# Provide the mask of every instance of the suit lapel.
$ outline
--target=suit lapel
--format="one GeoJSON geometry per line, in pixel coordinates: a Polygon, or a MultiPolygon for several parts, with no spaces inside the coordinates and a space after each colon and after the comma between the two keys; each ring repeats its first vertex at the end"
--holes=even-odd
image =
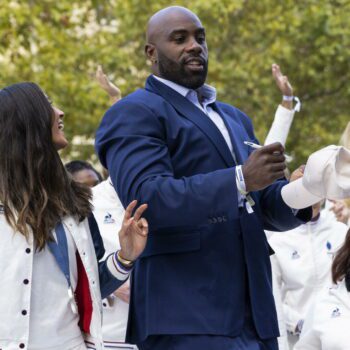
{"type": "Polygon", "coordinates": [[[238,164],[243,164],[245,160],[248,156],[248,146],[244,145],[244,141],[247,141],[244,137],[246,133],[245,129],[237,122],[232,118],[230,118],[221,108],[220,110],[219,106],[214,102],[213,107],[217,113],[221,116],[226,126],[229,133],[234,153],[238,164]]]}
{"type": "Polygon", "coordinates": [[[157,80],[151,76],[147,80],[146,85],[146,89],[155,93],[161,96],[165,99],[183,116],[194,123],[210,140],[220,155],[228,166],[231,167],[235,165],[233,157],[222,134],[208,116],[191,102],[171,88],[157,80]]]}

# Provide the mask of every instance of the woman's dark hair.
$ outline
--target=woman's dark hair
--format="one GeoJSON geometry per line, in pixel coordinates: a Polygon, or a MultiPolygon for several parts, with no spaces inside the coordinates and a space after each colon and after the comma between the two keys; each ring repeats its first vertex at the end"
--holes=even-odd
{"type": "Polygon", "coordinates": [[[333,262],[332,267],[332,279],[334,283],[336,283],[341,280],[346,279],[346,284],[349,291],[350,291],[350,228],[346,236],[345,241],[341,248],[338,251],[333,262]]]}
{"type": "Polygon", "coordinates": [[[68,172],[73,175],[75,175],[73,174],[82,170],[89,170],[93,171],[96,175],[100,183],[101,181],[102,183],[103,179],[100,173],[88,162],[81,160],[74,160],[65,164],[65,167],[68,172]]]}
{"type": "Polygon", "coordinates": [[[44,248],[47,241],[51,239],[51,231],[63,216],[71,215],[80,220],[89,215],[91,211],[90,201],[91,193],[89,189],[73,181],[67,173],[52,140],[52,127],[54,120],[54,111],[47,98],[39,87],[33,83],[19,83],[7,87],[0,91],[0,200],[4,207],[4,214],[9,224],[16,230],[28,238],[31,228],[36,248],[40,250],[44,248]]]}

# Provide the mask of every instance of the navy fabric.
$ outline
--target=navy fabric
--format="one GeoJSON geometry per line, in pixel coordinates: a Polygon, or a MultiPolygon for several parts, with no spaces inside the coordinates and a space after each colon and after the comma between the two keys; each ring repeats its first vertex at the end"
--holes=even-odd
{"type": "MultiPolygon", "coordinates": [[[[234,159],[221,133],[207,115],[181,95],[151,76],[147,80],[146,89],[141,89],[124,98],[107,111],[96,134],[96,149],[103,165],[108,168],[115,188],[124,206],[134,199],[149,206],[145,215],[148,220],[150,231],[146,248],[141,258],[135,265],[131,283],[131,299],[127,341],[131,343],[139,343],[151,335],[165,335],[185,334],[235,337],[243,332],[246,295],[251,298],[252,316],[260,339],[271,339],[278,335],[277,318],[272,294],[269,249],[263,229],[282,231],[296,227],[302,223],[298,216],[307,220],[311,218],[311,209],[300,210],[297,217],[293,216],[292,210],[284,204],[280,192],[286,181],[281,180],[261,191],[252,193],[255,202],[254,213],[250,214],[238,206],[234,159]]],[[[237,161],[242,165],[252,150],[243,141],[258,142],[255,137],[250,119],[238,109],[229,105],[218,102],[211,105],[221,115],[228,128],[237,161]]]]}
{"type": "MultiPolygon", "coordinates": [[[[105,253],[105,250],[102,238],[95,218],[93,214],[89,214],[88,221],[91,234],[98,263],[99,276],[100,284],[100,289],[102,298],[105,298],[111,294],[122,285],[126,281],[121,281],[114,277],[109,270],[107,266],[107,260],[109,256],[103,260],[102,259],[105,253]]],[[[116,230],[116,241],[118,238],[118,233],[116,230]]]]}
{"type": "Polygon", "coordinates": [[[62,222],[60,221],[55,228],[56,237],[56,241],[49,241],[48,246],[51,252],[54,256],[57,263],[60,269],[64,275],[67,281],[68,288],[72,287],[71,286],[70,275],[69,261],[68,246],[66,233],[63,226],[62,222]]]}

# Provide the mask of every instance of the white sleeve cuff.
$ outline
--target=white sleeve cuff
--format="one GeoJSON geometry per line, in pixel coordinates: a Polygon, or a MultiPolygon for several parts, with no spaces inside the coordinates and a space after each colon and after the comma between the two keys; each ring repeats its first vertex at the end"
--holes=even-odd
{"type": "Polygon", "coordinates": [[[127,269],[123,268],[119,262],[117,260],[115,256],[115,254],[111,254],[107,259],[107,266],[111,274],[116,278],[121,281],[125,281],[129,276],[130,272],[133,270],[131,269],[127,269]]]}

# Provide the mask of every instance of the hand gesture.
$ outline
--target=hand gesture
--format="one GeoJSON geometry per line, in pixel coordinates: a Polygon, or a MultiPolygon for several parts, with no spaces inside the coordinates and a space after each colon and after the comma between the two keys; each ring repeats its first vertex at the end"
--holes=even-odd
{"type": "Polygon", "coordinates": [[[102,89],[106,91],[113,101],[116,102],[120,100],[122,96],[121,97],[121,92],[119,88],[110,81],[108,77],[104,73],[102,69],[101,65],[98,65],[96,73],[96,78],[98,82],[102,89]]]}
{"type": "Polygon", "coordinates": [[[147,208],[147,204],[142,204],[135,212],[133,217],[132,214],[137,204],[137,200],[133,200],[128,206],[125,211],[124,217],[121,230],[119,232],[119,237],[121,249],[120,252],[121,257],[127,260],[132,261],[136,260],[142,253],[146,245],[148,232],[148,224],[145,218],[142,218],[142,215],[147,208]]]}
{"type": "Polygon", "coordinates": [[[268,186],[278,179],[284,177],[284,171],[286,167],[285,163],[284,148],[279,142],[276,142],[260,148],[252,152],[242,167],[243,176],[245,181],[246,189],[248,192],[260,190],[268,186]]]}
{"type": "Polygon", "coordinates": [[[287,76],[283,75],[278,64],[272,64],[272,74],[277,86],[281,92],[282,95],[287,96],[293,96],[293,89],[289,81],[287,76]]]}

